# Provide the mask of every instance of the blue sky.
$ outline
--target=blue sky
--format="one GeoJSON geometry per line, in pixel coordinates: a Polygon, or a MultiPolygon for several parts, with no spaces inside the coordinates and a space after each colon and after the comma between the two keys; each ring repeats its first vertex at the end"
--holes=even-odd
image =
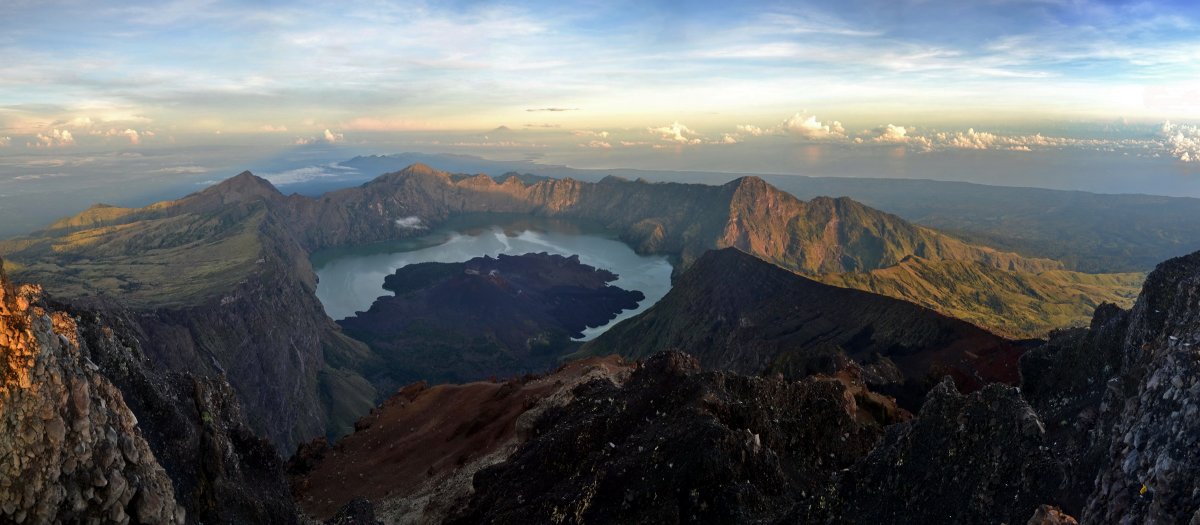
{"type": "Polygon", "coordinates": [[[699,148],[763,140],[899,147],[915,152],[961,149],[1095,148],[1200,161],[1200,8],[1191,2],[1069,0],[721,2],[686,1],[494,2],[294,2],[203,0],[137,2],[5,0],[0,13],[0,157],[84,150],[109,151],[238,143],[281,147],[318,143],[338,143],[504,149],[545,147],[587,150],[699,148]]]}

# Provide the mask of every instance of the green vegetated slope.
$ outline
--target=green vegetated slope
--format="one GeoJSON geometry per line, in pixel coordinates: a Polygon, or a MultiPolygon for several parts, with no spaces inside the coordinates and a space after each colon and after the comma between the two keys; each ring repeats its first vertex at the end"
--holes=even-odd
{"type": "Polygon", "coordinates": [[[995,186],[950,181],[821,177],[772,176],[767,179],[784,190],[806,199],[824,195],[848,195],[871,206],[889,211],[921,225],[932,227],[966,241],[1032,256],[1061,260],[1068,269],[1087,272],[1147,272],[1162,260],[1200,250],[1200,199],[1132,194],[1099,194],[1090,192],[995,186]]]}
{"type": "Polygon", "coordinates": [[[895,266],[866,272],[821,275],[818,280],[838,286],[863,290],[911,301],[1008,336],[1017,338],[1044,337],[1050,330],[1068,326],[1085,326],[1099,304],[1112,303],[1128,309],[1140,290],[1144,273],[1091,274],[1062,270],[1039,272],[1004,272],[971,261],[933,261],[912,257],[895,266]]]}

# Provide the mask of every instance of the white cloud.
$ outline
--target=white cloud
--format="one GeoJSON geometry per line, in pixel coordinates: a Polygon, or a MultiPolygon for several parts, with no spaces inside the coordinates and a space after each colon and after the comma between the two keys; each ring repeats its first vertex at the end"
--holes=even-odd
{"type": "Polygon", "coordinates": [[[756,137],[766,135],[771,133],[771,131],[755,125],[745,124],[745,125],[736,125],[736,132],[739,134],[743,134],[756,137]]]}
{"type": "Polygon", "coordinates": [[[308,145],[322,142],[331,144],[335,143],[344,142],[344,134],[334,132],[329,129],[325,129],[322,135],[317,137],[299,137],[295,139],[294,144],[299,145],[308,145]]]}
{"type": "Polygon", "coordinates": [[[581,147],[595,148],[604,149],[612,149],[612,144],[606,141],[596,140],[592,140],[585,144],[580,144],[581,147]]]}
{"type": "Polygon", "coordinates": [[[281,125],[277,126],[268,124],[261,127],[262,131],[269,132],[284,132],[288,131],[287,125],[281,125]]]}
{"type": "Polygon", "coordinates": [[[141,140],[139,133],[135,130],[131,129],[127,129],[120,133],[129,138],[131,145],[139,145],[141,140]]]}
{"type": "Polygon", "coordinates": [[[576,136],[589,136],[598,137],[602,139],[607,139],[611,134],[607,131],[601,131],[579,130],[575,130],[571,133],[576,136]]]}
{"type": "Polygon", "coordinates": [[[648,128],[649,132],[657,135],[663,140],[684,144],[694,145],[703,142],[700,138],[701,134],[676,121],[671,125],[654,128],[648,128]]]}
{"type": "Polygon", "coordinates": [[[310,166],[274,173],[264,173],[259,175],[277,186],[281,186],[311,181],[317,179],[342,176],[356,172],[354,168],[343,166],[337,163],[310,166]]]}
{"type": "Polygon", "coordinates": [[[905,126],[896,126],[888,123],[886,126],[878,129],[879,135],[871,140],[876,142],[891,143],[904,143],[909,141],[908,130],[905,126]]]}
{"type": "Polygon", "coordinates": [[[27,143],[27,147],[44,148],[63,147],[75,144],[75,139],[69,130],[54,129],[46,134],[38,133],[35,138],[37,142],[33,143],[27,143]]]}
{"type": "Polygon", "coordinates": [[[781,129],[793,135],[812,140],[837,139],[842,139],[846,138],[845,130],[842,124],[837,121],[826,123],[817,120],[815,115],[805,115],[801,113],[797,113],[781,123],[781,129]]]}
{"type": "MultiPolygon", "coordinates": [[[[1069,148],[1094,151],[1139,150],[1145,152],[1171,148],[1158,141],[1133,138],[1078,138],[1045,136],[1040,134],[1024,135],[1008,135],[968,128],[964,131],[942,131],[919,133],[915,127],[887,124],[855,138],[853,143],[860,144],[875,143],[905,145],[914,150],[926,152],[952,150],[994,150],[1028,152],[1040,150],[1060,150],[1069,148]]],[[[1169,140],[1173,135],[1167,132],[1167,125],[1161,135],[1169,140]]]]}
{"type": "Polygon", "coordinates": [[[1161,126],[1160,134],[1165,141],[1164,145],[1171,155],[1184,162],[1200,162],[1200,126],[1175,124],[1168,121],[1161,126]]]}
{"type": "Polygon", "coordinates": [[[417,216],[410,216],[394,220],[395,224],[402,229],[414,230],[426,228],[421,218],[417,216]]]}
{"type": "Polygon", "coordinates": [[[11,145],[11,137],[3,136],[4,137],[0,137],[0,147],[7,147],[11,145]]]}

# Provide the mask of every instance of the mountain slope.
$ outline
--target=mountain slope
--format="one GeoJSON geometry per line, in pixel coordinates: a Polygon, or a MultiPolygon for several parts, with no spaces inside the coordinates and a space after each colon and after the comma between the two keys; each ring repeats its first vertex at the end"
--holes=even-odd
{"type": "Polygon", "coordinates": [[[1144,276],[1138,273],[1096,275],[1060,270],[1040,272],[1000,272],[978,262],[960,261],[931,261],[917,257],[911,257],[894,266],[865,272],[821,275],[816,277],[820,281],[837,286],[867,291],[913,302],[951,316],[983,326],[1010,337],[1021,338],[1044,337],[1050,329],[1085,324],[1099,305],[1107,303],[1128,307],[1132,305],[1144,276]]]}
{"type": "Polygon", "coordinates": [[[19,261],[14,276],[24,281],[41,282],[56,299],[80,304],[114,302],[134,310],[143,348],[157,366],[168,370],[229,379],[256,429],[284,451],[319,434],[347,432],[355,418],[374,404],[375,389],[350,368],[367,356],[366,346],[345,336],[325,314],[315,295],[316,280],[305,250],[293,239],[290,227],[275,210],[285,199],[266,181],[245,173],[188,197],[139,209],[95,208],[31,236],[0,243],[0,252],[19,261]],[[103,217],[94,220],[97,210],[104,210],[103,217]]]}
{"type": "Polygon", "coordinates": [[[951,373],[964,388],[974,390],[989,382],[1017,383],[1016,361],[1024,350],[1016,344],[971,325],[912,304],[869,293],[826,285],[787,271],[738,250],[730,248],[708,252],[680,277],[671,291],[650,309],[613,327],[583,347],[580,352],[595,355],[614,353],[639,359],[664,350],[682,350],[693,354],[706,368],[752,374],[778,371],[797,378],[814,373],[832,373],[844,366],[843,359],[854,359],[867,369],[868,382],[874,389],[906,394],[910,403],[944,373],[951,373]]]}
{"type": "Polygon", "coordinates": [[[414,217],[432,225],[455,213],[482,212],[523,213],[598,221],[619,232],[624,240],[642,252],[676,255],[685,267],[707,249],[734,246],[790,269],[810,273],[858,271],[890,266],[911,254],[933,259],[973,260],[1006,270],[1041,271],[1062,267],[1056,261],[1032,259],[964,243],[846,199],[818,199],[805,203],[755,177],[744,177],[720,186],[632,181],[611,177],[595,183],[553,178],[526,184],[513,175],[500,182],[486,176],[455,176],[418,164],[399,172],[383,175],[361,186],[333,192],[318,199],[290,198],[293,214],[291,219],[307,246],[314,248],[394,238],[406,233],[394,221],[414,217]]]}

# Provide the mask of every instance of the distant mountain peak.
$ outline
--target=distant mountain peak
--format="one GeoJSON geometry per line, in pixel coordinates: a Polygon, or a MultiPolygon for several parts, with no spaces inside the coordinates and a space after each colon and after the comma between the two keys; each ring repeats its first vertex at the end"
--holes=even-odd
{"type": "Polygon", "coordinates": [[[224,181],[210,188],[214,193],[226,196],[242,197],[235,200],[249,200],[244,197],[270,197],[282,195],[270,181],[255,175],[249,171],[244,171],[239,174],[224,181]]]}
{"type": "Polygon", "coordinates": [[[418,162],[410,165],[399,172],[399,173],[407,175],[434,175],[443,173],[444,172],[424,163],[418,162]]]}

